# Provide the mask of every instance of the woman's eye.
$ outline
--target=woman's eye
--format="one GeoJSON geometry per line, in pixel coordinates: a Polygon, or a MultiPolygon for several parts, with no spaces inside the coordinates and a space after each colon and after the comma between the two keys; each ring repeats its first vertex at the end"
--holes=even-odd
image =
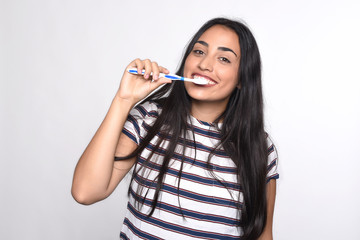
{"type": "Polygon", "coordinates": [[[230,62],[227,58],[223,57],[220,57],[220,61],[227,62],[225,63],[230,63],[230,62]]]}
{"type": "Polygon", "coordinates": [[[200,50],[193,50],[194,53],[200,55],[204,54],[204,52],[200,50]]]}

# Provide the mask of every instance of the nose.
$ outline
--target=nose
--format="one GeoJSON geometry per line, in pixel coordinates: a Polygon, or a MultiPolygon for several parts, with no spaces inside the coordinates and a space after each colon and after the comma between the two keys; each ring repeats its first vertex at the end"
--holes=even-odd
{"type": "Polygon", "coordinates": [[[199,63],[199,68],[203,71],[207,71],[212,72],[213,70],[213,63],[214,65],[212,58],[208,55],[202,58],[202,59],[199,63]]]}

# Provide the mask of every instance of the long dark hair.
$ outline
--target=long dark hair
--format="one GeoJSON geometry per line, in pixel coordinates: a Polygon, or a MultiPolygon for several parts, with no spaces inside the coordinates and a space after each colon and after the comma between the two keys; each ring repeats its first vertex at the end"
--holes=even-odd
{"type": "MultiPolygon", "coordinates": [[[[189,43],[177,72],[178,75],[183,75],[185,62],[195,43],[206,30],[215,25],[222,25],[232,30],[238,35],[241,53],[241,58],[238,73],[238,82],[242,88],[235,88],[231,95],[225,111],[215,120],[215,125],[222,119],[221,136],[221,144],[216,147],[223,147],[236,166],[238,182],[240,184],[244,199],[244,203],[239,208],[241,215],[240,225],[243,230],[243,239],[255,239],[259,237],[265,226],[267,214],[266,191],[267,145],[263,121],[263,102],[261,80],[261,62],[260,55],[256,41],[249,28],[240,22],[222,18],[216,18],[209,21],[202,26],[189,43]]],[[[153,152],[157,149],[167,136],[171,133],[171,139],[165,153],[159,174],[156,179],[156,189],[149,216],[153,213],[157,205],[160,192],[162,188],[164,177],[171,159],[178,144],[184,145],[183,156],[186,144],[181,143],[186,140],[186,132],[192,129],[188,124],[191,107],[191,98],[187,93],[183,83],[178,80],[165,86],[142,101],[155,101],[161,106],[162,110],[159,116],[137,148],[133,153],[121,159],[138,156],[156,135],[160,138],[153,152]]],[[[134,170],[132,180],[139,174],[139,170],[134,170]]],[[[144,165],[148,164],[154,153],[151,153],[144,165]]],[[[178,176],[181,180],[182,165],[178,176]]],[[[208,171],[212,172],[210,166],[208,171]]]]}

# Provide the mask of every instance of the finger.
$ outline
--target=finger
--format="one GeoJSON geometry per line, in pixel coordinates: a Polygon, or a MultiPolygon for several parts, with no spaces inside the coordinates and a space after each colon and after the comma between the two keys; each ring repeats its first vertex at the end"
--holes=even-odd
{"type": "Polygon", "coordinates": [[[167,68],[160,66],[159,67],[159,71],[166,74],[170,73],[170,72],[167,68]]]}
{"type": "Polygon", "coordinates": [[[151,62],[149,59],[146,59],[142,62],[144,62],[145,68],[144,78],[147,79],[149,79],[150,75],[152,71],[152,67],[151,62]]]}
{"type": "Polygon", "coordinates": [[[136,59],[135,60],[135,64],[136,66],[135,67],[137,68],[138,74],[141,74],[142,70],[144,67],[144,63],[138,58],[136,59]]]}
{"type": "Polygon", "coordinates": [[[152,62],[152,66],[153,78],[155,81],[158,80],[159,76],[159,67],[157,63],[156,62],[152,62]]]}
{"type": "Polygon", "coordinates": [[[159,78],[157,81],[151,82],[151,91],[152,91],[164,84],[168,84],[173,82],[169,79],[162,77],[163,78],[159,78]]]}
{"type": "Polygon", "coordinates": [[[159,78],[157,82],[159,82],[161,84],[168,83],[172,83],[172,80],[164,77],[160,77],[162,78],[159,78]]]}

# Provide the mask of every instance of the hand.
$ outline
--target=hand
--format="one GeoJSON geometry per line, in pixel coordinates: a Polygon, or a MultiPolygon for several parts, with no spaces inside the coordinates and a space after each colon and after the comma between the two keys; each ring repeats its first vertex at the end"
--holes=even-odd
{"type": "Polygon", "coordinates": [[[159,78],[159,73],[163,73],[167,74],[170,72],[165,68],[160,66],[155,62],[153,62],[148,59],[144,60],[136,59],[127,66],[120,83],[120,86],[116,94],[116,96],[123,100],[129,101],[133,104],[135,104],[146,97],[148,95],[154,90],[163,84],[167,83],[171,83],[171,80],[164,78],[159,78]],[[129,73],[127,70],[131,68],[137,68],[138,72],[140,72],[145,68],[145,75],[137,74],[139,75],[129,73]],[[151,72],[153,75],[151,76],[151,72]]]}

